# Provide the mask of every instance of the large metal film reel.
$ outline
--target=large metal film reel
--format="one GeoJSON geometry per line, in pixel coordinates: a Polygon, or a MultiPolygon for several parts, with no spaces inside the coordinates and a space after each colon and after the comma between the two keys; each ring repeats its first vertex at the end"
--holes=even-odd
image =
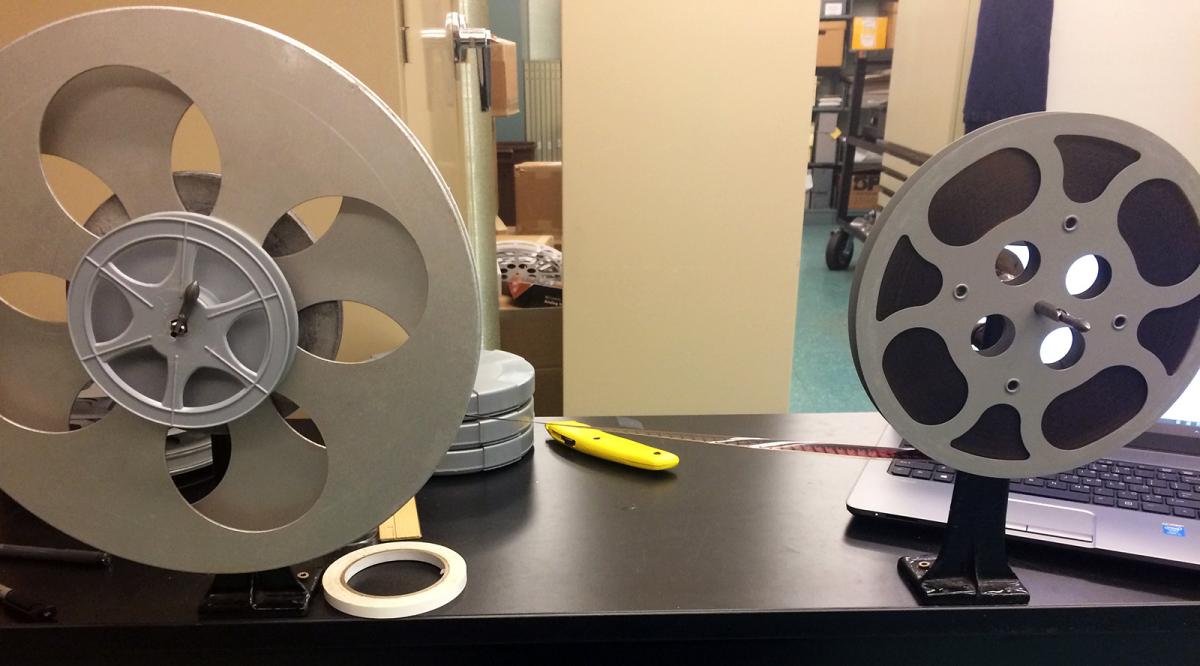
{"type": "Polygon", "coordinates": [[[969,134],[931,158],[898,192],[871,233],[851,291],[850,344],[860,377],[879,410],[905,439],[935,459],[962,471],[986,476],[1016,478],[1063,471],[1111,453],[1144,431],[1180,396],[1200,366],[1197,332],[1200,316],[1200,176],[1182,155],[1155,135],[1130,123],[1102,116],[1068,113],[1040,113],[1009,119],[969,134]],[[1087,263],[1093,270],[1083,286],[1068,279],[1068,272],[1087,263]],[[1062,338],[1061,351],[1046,358],[1047,337],[1062,338]]]}
{"type": "MultiPolygon", "coordinates": [[[[391,110],[358,80],[319,54],[280,34],[240,20],[194,10],[128,7],[82,15],[43,28],[0,50],[0,229],[0,273],[41,272],[70,281],[68,324],[36,320],[0,302],[0,487],[35,514],[82,541],[124,557],[161,567],[200,572],[248,572],[291,564],[334,550],[377,526],[417,491],[440,462],[460,426],[477,369],[479,343],[478,292],[468,241],[448,189],[411,133],[391,110]],[[387,314],[408,332],[406,343],[387,355],[362,363],[338,363],[304,350],[297,310],[345,300],[357,301],[387,314]],[[193,505],[184,500],[167,474],[163,447],[170,420],[228,429],[232,455],[220,485],[193,505]],[[210,212],[181,201],[170,166],[172,139],[182,115],[195,103],[211,125],[222,158],[219,190],[210,212]],[[91,232],[68,217],[50,190],[41,169],[40,154],[55,154],[88,168],[111,188],[130,222],[91,232]],[[272,227],[298,204],[322,196],[342,196],[342,206],[329,231],[309,248],[273,257],[272,227]],[[118,406],[98,421],[69,431],[70,406],[82,386],[109,372],[118,406]],[[310,416],[321,441],[310,440],[287,424],[276,405],[281,399],[296,404],[310,416]],[[159,418],[134,413],[157,400],[159,418]],[[250,406],[228,424],[212,421],[250,406]]],[[[319,329],[313,343],[330,344],[319,329]]]]}

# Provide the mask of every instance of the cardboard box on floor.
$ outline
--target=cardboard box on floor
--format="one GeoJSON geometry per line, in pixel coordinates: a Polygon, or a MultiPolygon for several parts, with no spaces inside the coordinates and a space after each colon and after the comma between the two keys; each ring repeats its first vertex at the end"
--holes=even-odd
{"type": "Polygon", "coordinates": [[[531,234],[527,235],[517,234],[514,227],[508,227],[503,231],[497,231],[497,242],[508,241],[520,241],[533,243],[550,246],[561,250],[561,242],[554,236],[547,234],[531,234]]]}
{"type": "Polygon", "coordinates": [[[518,234],[526,235],[547,234],[562,237],[562,162],[524,162],[515,166],[516,229],[518,234]]]}
{"type": "Polygon", "coordinates": [[[846,23],[840,20],[833,21],[820,21],[819,25],[818,44],[816,63],[816,67],[840,67],[843,63],[846,23]]]}
{"type": "Polygon", "coordinates": [[[499,314],[501,349],[522,356],[535,368],[535,414],[543,416],[562,416],[563,406],[562,307],[517,308],[511,304],[511,299],[501,295],[499,314]]]}

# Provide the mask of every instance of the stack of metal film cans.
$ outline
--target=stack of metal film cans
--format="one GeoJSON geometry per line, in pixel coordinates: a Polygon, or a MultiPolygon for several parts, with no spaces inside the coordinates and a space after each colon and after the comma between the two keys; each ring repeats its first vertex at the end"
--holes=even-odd
{"type": "Polygon", "coordinates": [[[534,369],[530,363],[519,356],[501,350],[484,350],[481,355],[476,381],[468,404],[467,414],[450,449],[435,471],[435,475],[461,475],[498,469],[519,461],[532,449],[534,438],[534,369]]]}

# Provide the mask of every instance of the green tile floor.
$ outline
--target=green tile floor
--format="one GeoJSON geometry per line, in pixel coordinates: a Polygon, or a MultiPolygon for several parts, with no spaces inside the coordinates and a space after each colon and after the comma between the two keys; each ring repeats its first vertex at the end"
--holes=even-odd
{"type": "Polygon", "coordinates": [[[790,404],[791,412],[826,412],[865,411],[874,409],[857,376],[849,350],[847,319],[849,295],[854,269],[862,249],[861,243],[856,243],[855,256],[850,269],[843,271],[829,271],[825,265],[824,252],[830,231],[835,228],[832,214],[821,211],[806,211],[804,226],[798,293],[790,404]]]}

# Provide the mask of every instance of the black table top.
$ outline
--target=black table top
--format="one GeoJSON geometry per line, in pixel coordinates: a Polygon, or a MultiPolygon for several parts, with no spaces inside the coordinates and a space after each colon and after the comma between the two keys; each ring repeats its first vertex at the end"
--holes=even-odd
{"type": "MultiPolygon", "coordinates": [[[[1040,646],[1106,658],[1122,652],[1165,659],[1197,655],[1200,639],[1200,573],[1014,542],[1011,562],[1033,597],[1028,608],[919,609],[895,572],[900,555],[937,551],[938,530],[852,518],[843,503],[864,462],[849,458],[645,439],[681,456],[681,465],[667,473],[653,473],[622,467],[539,441],[532,455],[512,467],[479,475],[433,479],[417,497],[425,540],[451,547],[466,558],[470,580],[464,593],[449,605],[420,618],[396,622],[348,619],[317,598],[306,619],[199,621],[196,610],[211,577],[165,571],[119,560],[108,571],[0,559],[0,580],[59,604],[59,621],[52,625],[21,624],[0,613],[0,649],[28,660],[53,654],[65,661],[102,653],[196,657],[285,656],[294,662],[316,659],[319,647],[344,655],[501,656],[561,655],[572,646],[593,657],[628,648],[644,656],[659,648],[681,655],[711,656],[734,645],[738,654],[792,655],[801,645],[809,657],[923,656],[918,661],[962,658],[962,650],[982,649],[995,659],[1040,646]],[[937,639],[919,652],[896,651],[915,636],[937,639]]],[[[812,415],[643,417],[647,428],[804,439],[815,432],[812,415]]],[[[5,498],[0,503],[0,542],[55,546],[74,543],[5,498]]],[[[879,423],[864,419],[861,443],[874,443],[879,423]]]]}

